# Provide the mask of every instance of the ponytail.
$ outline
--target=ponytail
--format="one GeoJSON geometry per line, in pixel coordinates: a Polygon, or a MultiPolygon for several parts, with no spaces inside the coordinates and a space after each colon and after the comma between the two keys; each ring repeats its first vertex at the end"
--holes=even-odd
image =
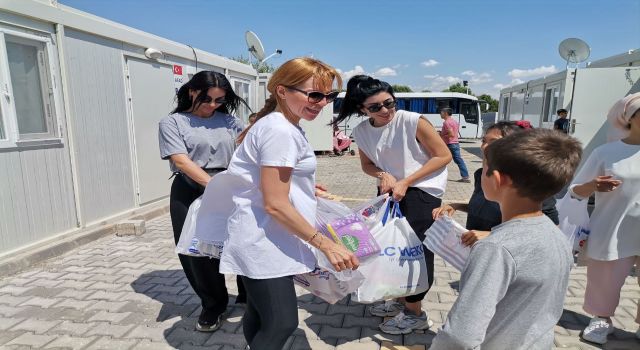
{"type": "Polygon", "coordinates": [[[266,101],[262,109],[256,113],[256,117],[255,121],[243,130],[238,136],[235,143],[239,144],[242,142],[248,131],[258,120],[274,111],[277,106],[277,101],[275,95],[271,95],[266,101]]]}

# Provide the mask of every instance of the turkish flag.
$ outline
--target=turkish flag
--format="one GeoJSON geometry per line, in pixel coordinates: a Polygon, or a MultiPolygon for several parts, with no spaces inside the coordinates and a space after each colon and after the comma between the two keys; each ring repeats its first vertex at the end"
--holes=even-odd
{"type": "Polygon", "coordinates": [[[184,74],[182,72],[182,66],[178,65],[173,65],[173,74],[176,75],[180,75],[184,74]]]}

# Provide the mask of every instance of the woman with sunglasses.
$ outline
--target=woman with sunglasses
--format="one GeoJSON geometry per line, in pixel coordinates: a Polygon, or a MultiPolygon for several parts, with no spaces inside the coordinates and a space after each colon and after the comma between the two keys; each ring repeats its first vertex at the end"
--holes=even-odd
{"type": "Polygon", "coordinates": [[[299,124],[301,120],[313,121],[325,106],[338,96],[333,85],[341,86],[340,75],[335,69],[318,60],[305,57],[287,61],[274,72],[266,87],[271,95],[266,101],[263,109],[257,113],[256,121],[239,135],[241,142],[230,163],[227,171],[222,173],[208,186],[200,209],[201,214],[211,219],[206,226],[226,228],[200,236],[206,243],[224,245],[220,265],[221,273],[241,275],[247,292],[247,305],[243,321],[244,336],[251,349],[270,350],[281,349],[298,325],[297,301],[292,276],[312,271],[317,263],[312,247],[323,253],[337,271],[357,268],[359,263],[354,254],[317,231],[315,227],[316,208],[315,185],[316,157],[299,124]]]}
{"type": "MultiPolygon", "coordinates": [[[[394,200],[399,201],[402,212],[421,241],[425,238],[424,233],[433,224],[433,219],[428,213],[440,206],[447,179],[447,171],[446,166],[452,159],[451,153],[432,125],[421,114],[395,109],[396,104],[393,90],[388,83],[363,75],[358,75],[349,80],[345,97],[339,114],[332,124],[336,125],[352,115],[365,115],[370,118],[362,122],[352,131],[358,147],[362,170],[367,174],[379,180],[379,193],[392,193],[394,200]]],[[[391,334],[407,334],[417,329],[427,329],[433,324],[421,307],[421,303],[427,292],[403,298],[404,305],[397,302],[388,302],[369,308],[372,314],[378,316],[396,316],[380,325],[382,331],[391,334]]],[[[425,248],[429,287],[433,284],[434,268],[434,254],[425,248]]]]}
{"type": "MultiPolygon", "coordinates": [[[[176,245],[179,240],[189,207],[193,201],[202,195],[207,184],[218,173],[226,168],[236,147],[235,139],[245,126],[239,119],[231,115],[238,107],[240,103],[247,103],[236,95],[226,77],[220,73],[209,71],[202,71],[197,73],[177,91],[177,106],[172,114],[162,119],[159,124],[159,145],[162,159],[168,159],[174,176],[170,194],[170,214],[176,245]]],[[[195,257],[179,254],[179,259],[189,283],[201,300],[202,310],[196,324],[196,331],[211,332],[219,328],[221,316],[226,309],[228,302],[228,294],[223,275],[218,272],[219,260],[206,257],[195,257]]],[[[238,278],[238,295],[235,303],[244,303],[246,298],[242,284],[238,278]]]]}

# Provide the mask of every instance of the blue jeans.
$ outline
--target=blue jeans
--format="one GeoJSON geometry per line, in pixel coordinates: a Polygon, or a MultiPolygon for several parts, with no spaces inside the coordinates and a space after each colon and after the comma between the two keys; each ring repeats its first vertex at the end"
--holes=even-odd
{"type": "Polygon", "coordinates": [[[453,160],[458,167],[462,178],[469,178],[469,174],[464,161],[461,156],[460,151],[460,147],[458,143],[453,143],[455,144],[447,144],[447,146],[452,154],[453,160]]]}

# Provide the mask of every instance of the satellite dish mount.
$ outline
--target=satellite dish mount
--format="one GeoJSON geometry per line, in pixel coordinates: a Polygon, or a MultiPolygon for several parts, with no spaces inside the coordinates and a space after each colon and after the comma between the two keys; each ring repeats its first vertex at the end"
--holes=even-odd
{"type": "Polygon", "coordinates": [[[590,55],[590,47],[583,40],[576,38],[569,38],[564,40],[560,43],[558,48],[560,56],[566,61],[566,67],[568,70],[570,62],[576,64],[576,69],[580,62],[586,61],[590,55]]]}
{"type": "Polygon", "coordinates": [[[278,49],[273,53],[265,57],[265,53],[264,48],[260,40],[256,34],[250,30],[245,33],[246,44],[247,43],[248,50],[254,58],[258,60],[260,64],[277,55],[281,55],[283,50],[278,49]]]}

